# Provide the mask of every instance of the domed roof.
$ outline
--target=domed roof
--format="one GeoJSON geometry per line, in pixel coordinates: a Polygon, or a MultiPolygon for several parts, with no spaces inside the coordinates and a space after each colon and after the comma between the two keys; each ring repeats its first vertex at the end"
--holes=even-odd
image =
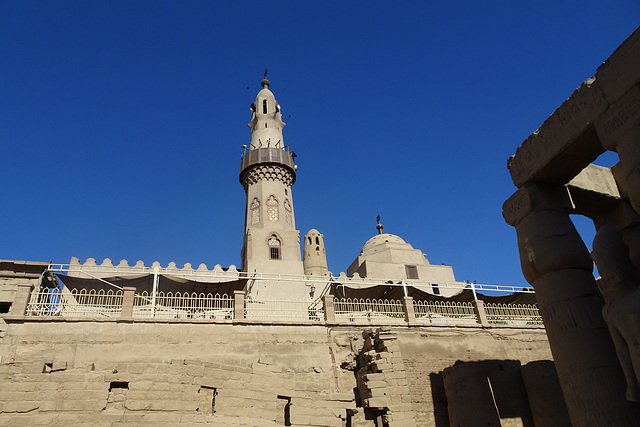
{"type": "Polygon", "coordinates": [[[363,246],[362,253],[366,253],[372,251],[376,247],[381,245],[390,244],[406,246],[408,250],[409,249],[413,249],[413,247],[403,239],[397,235],[389,234],[384,233],[376,235],[368,240],[363,246]]]}

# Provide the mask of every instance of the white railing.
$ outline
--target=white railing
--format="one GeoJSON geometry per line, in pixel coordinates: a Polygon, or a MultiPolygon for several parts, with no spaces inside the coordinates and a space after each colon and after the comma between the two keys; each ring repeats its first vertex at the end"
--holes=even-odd
{"type": "Polygon", "coordinates": [[[321,300],[312,301],[296,299],[260,300],[245,298],[245,317],[247,320],[292,321],[306,321],[319,322],[324,321],[324,308],[321,300]]]}
{"type": "Polygon", "coordinates": [[[123,295],[122,291],[105,290],[71,290],[65,289],[61,290],[44,288],[41,290],[32,292],[27,308],[26,316],[52,316],[75,317],[93,317],[97,318],[114,317],[120,317],[122,308],[123,295]]]}
{"type": "Polygon", "coordinates": [[[543,325],[542,319],[538,309],[537,305],[521,304],[510,304],[486,303],[484,306],[488,322],[491,324],[518,325],[543,325]]]}
{"type": "MultiPolygon", "coordinates": [[[[224,321],[243,319],[260,322],[267,321],[323,322],[325,317],[323,300],[273,299],[255,299],[244,297],[244,312],[236,313],[236,299],[226,294],[216,294],[168,292],[133,294],[133,290],[127,290],[134,299],[129,301],[125,313],[131,313],[136,318],[179,319],[187,320],[196,319],[224,321]]],[[[87,317],[94,319],[122,317],[123,311],[123,290],[61,290],[44,288],[31,293],[25,315],[36,316],[87,317]]],[[[335,321],[339,323],[363,322],[381,324],[401,324],[406,321],[403,302],[399,300],[357,299],[334,299],[335,321]]],[[[479,323],[474,302],[436,301],[413,301],[416,323],[424,325],[472,325],[479,323]]],[[[476,309],[483,310],[489,325],[524,326],[544,326],[537,305],[487,303],[476,309]]]]}
{"type": "Polygon", "coordinates": [[[477,319],[473,304],[468,302],[458,302],[446,301],[442,302],[436,301],[432,302],[426,301],[414,301],[414,309],[416,317],[416,321],[420,323],[435,324],[454,324],[458,325],[467,324],[477,324],[477,319]]]}
{"type": "Polygon", "coordinates": [[[343,299],[335,299],[334,308],[336,320],[347,320],[351,322],[358,320],[366,320],[370,322],[382,322],[401,323],[405,321],[405,315],[403,306],[401,301],[397,300],[359,299],[341,298],[343,299]]]}
{"type": "Polygon", "coordinates": [[[228,320],[233,319],[233,298],[225,294],[216,294],[168,292],[160,292],[155,295],[144,292],[134,296],[133,318],[142,318],[181,319],[205,319],[228,320]]]}

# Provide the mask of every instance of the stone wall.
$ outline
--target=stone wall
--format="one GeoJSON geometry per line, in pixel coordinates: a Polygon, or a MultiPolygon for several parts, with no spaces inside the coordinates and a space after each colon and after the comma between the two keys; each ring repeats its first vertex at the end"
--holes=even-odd
{"type": "Polygon", "coordinates": [[[524,364],[533,360],[550,359],[550,352],[543,329],[532,329],[461,327],[396,327],[377,330],[347,326],[218,324],[145,321],[79,321],[7,316],[8,327],[0,349],[0,425],[88,424],[95,425],[143,424],[166,425],[205,423],[232,425],[374,426],[377,419],[390,426],[422,425],[449,426],[441,372],[459,361],[514,359],[524,364]]]}

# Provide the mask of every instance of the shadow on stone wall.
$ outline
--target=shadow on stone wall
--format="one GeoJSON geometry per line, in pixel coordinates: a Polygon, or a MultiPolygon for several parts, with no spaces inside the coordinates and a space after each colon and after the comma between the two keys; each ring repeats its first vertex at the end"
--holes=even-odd
{"type": "Polygon", "coordinates": [[[443,373],[441,372],[429,374],[432,399],[434,407],[434,413],[435,427],[449,427],[450,425],[448,413],[448,407],[443,378],[443,373]]]}

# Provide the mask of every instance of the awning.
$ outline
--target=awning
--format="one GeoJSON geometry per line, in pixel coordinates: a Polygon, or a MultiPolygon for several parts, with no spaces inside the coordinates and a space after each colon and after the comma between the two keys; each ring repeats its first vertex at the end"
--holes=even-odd
{"type": "MultiPolygon", "coordinates": [[[[178,276],[163,275],[159,275],[158,287],[158,291],[166,293],[170,292],[174,293],[178,292],[183,293],[226,294],[231,296],[235,290],[244,290],[246,285],[247,279],[239,279],[220,282],[210,282],[186,279],[178,276]]],[[[102,278],[102,280],[91,278],[82,278],[58,274],[57,277],[68,289],[84,290],[89,291],[93,290],[97,291],[102,290],[106,291],[111,290],[116,291],[117,288],[106,283],[105,281],[121,287],[136,287],[136,293],[148,292],[146,293],[152,293],[154,276],[149,274],[121,277],[119,276],[102,278]]]]}
{"type": "MultiPolygon", "coordinates": [[[[379,299],[400,300],[405,296],[402,285],[375,285],[368,287],[352,287],[338,283],[332,283],[330,293],[337,298],[379,299]]],[[[473,291],[469,288],[463,289],[449,298],[429,293],[410,285],[406,285],[407,294],[415,300],[433,302],[435,301],[474,302],[473,291]]],[[[487,303],[514,304],[534,304],[537,302],[535,293],[523,293],[517,292],[504,295],[494,296],[482,294],[476,291],[477,298],[487,303]]]]}

